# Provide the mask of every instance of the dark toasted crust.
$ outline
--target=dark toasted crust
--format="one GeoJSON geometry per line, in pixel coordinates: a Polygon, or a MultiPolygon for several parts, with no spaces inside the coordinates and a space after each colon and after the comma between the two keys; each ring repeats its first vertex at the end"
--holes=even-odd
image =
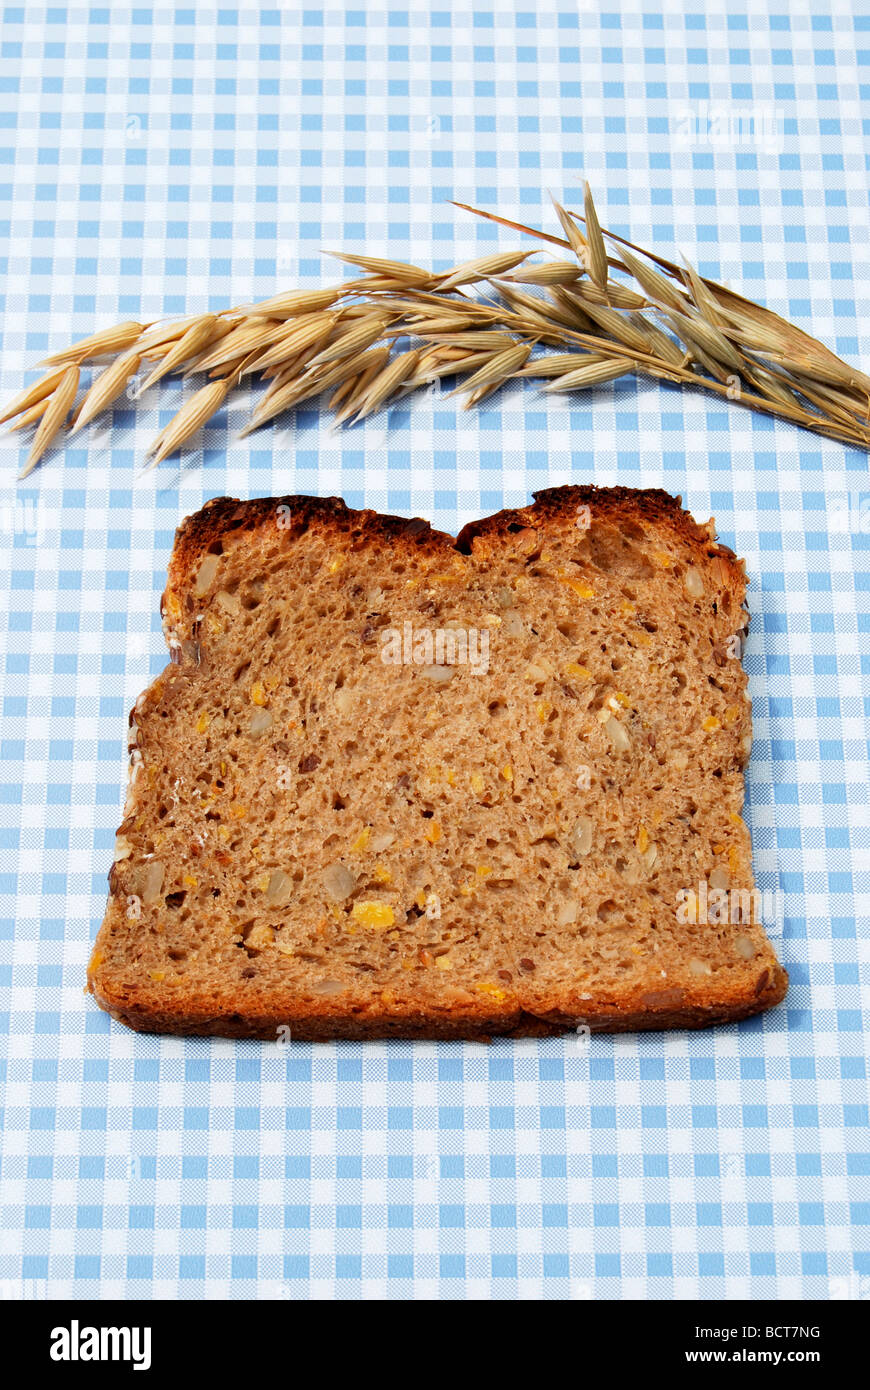
{"type": "MultiPolygon", "coordinates": [[[[432,528],[428,521],[348,508],[342,499],[300,495],[244,500],[216,497],[183,521],[177,532],[168,571],[168,583],[161,600],[164,629],[174,660],[181,657],[179,647],[194,636],[190,623],[178,614],[166,619],[169,594],[188,598],[188,618],[192,613],[189,595],[198,564],[208,551],[276,527],[280,509],[288,509],[283,531],[287,544],[304,532],[319,531],[326,540],[350,537],[351,549],[382,544],[395,552],[400,547],[410,555],[436,557],[504,544],[520,531],[572,528],[576,525],[579,507],[588,507],[598,520],[629,531],[644,524],[666,531],[677,545],[719,560],[728,568],[721,582],[732,590],[738,606],[745,605],[746,569],[729,548],[716,540],[713,521],[701,525],[682,509],[681,499],[658,489],[599,488],[593,485],[570,485],[536,491],[532,505],[505,510],[467,524],[456,538],[432,528]]],[[[750,627],[747,611],[744,628],[750,627]]]]}
{"type": "Polygon", "coordinates": [[[681,499],[658,489],[638,490],[619,487],[599,488],[593,485],[568,485],[536,492],[534,504],[523,508],[507,509],[468,524],[460,533],[455,543],[457,549],[468,552],[475,538],[499,536],[518,526],[539,527],[561,522],[574,523],[580,506],[589,506],[598,518],[618,523],[648,524],[669,527],[676,538],[694,544],[707,545],[711,539],[709,529],[696,522],[681,506],[681,499]]]}
{"type": "MultiPolygon", "coordinates": [[[[141,1032],[275,1040],[286,1027],[297,1041],[386,1038],[487,1040],[493,1036],[545,1036],[587,1026],[591,1032],[627,1032],[680,1028],[691,1029],[743,1019],[777,1004],[785,995],[789,977],[779,964],[761,970],[751,989],[735,989],[732,997],[723,996],[721,984],[708,993],[700,983],[693,988],[690,1003],[681,990],[635,991],[592,1002],[583,1017],[565,1014],[561,998],[540,1000],[537,1013],[494,1008],[488,1000],[463,1005],[461,1011],[423,1011],[406,1000],[387,1006],[375,999],[342,1005],[339,1013],[331,1002],[299,1001],[297,1013],[254,991],[231,1004],[190,991],[170,993],[149,981],[106,979],[92,964],[88,985],[101,1007],[129,1026],[141,1032]]],[[[743,603],[746,572],[731,550],[716,541],[712,523],[699,524],[681,508],[681,501],[660,490],[568,486],[539,491],[530,506],[505,510],[467,525],[456,538],[432,528],[428,522],[350,509],[341,499],[292,496],[243,500],[216,498],[184,521],[177,530],[163,606],[169,596],[187,596],[200,561],[210,550],[275,527],[280,508],[290,509],[284,528],[288,542],[311,529],[350,542],[351,549],[373,546],[403,547],[411,554],[435,556],[499,546],[522,531],[575,526],[580,506],[588,506],[596,517],[630,533],[632,527],[655,526],[679,545],[724,563],[723,581],[743,603]]],[[[164,672],[161,682],[187,679],[184,667],[164,672]]]]}
{"type": "Polygon", "coordinates": [[[169,571],[170,588],[183,588],[200,558],[218,543],[243,533],[251,535],[267,526],[276,526],[280,508],[290,509],[285,533],[289,539],[309,530],[321,530],[324,534],[349,535],[356,544],[384,543],[405,545],[413,549],[450,550],[457,544],[450,535],[434,530],[428,521],[419,518],[407,519],[370,511],[349,509],[342,499],[289,495],[275,498],[266,497],[244,501],[223,497],[208,501],[200,511],[185,519],[177,530],[169,571]]]}
{"type": "Polygon", "coordinates": [[[739,1021],[778,1004],[787,992],[788,976],[782,967],[761,970],[753,994],[723,1000],[720,992],[708,1002],[681,1006],[677,1000],[680,990],[661,990],[659,999],[635,994],[607,1004],[591,1004],[583,1015],[567,1014],[557,1006],[545,1013],[492,1011],[485,1003],[450,1012],[420,1011],[406,1005],[343,1007],[339,1014],[325,1001],[318,1008],[309,1002],[304,1013],[289,1014],[258,998],[238,1003],[233,1013],[214,1000],[187,995],[182,1012],[168,1010],[166,994],[149,985],[126,987],[113,996],[90,983],[98,1003],[119,1021],[140,1032],[189,1036],[220,1036],[274,1041],[288,1035],[295,1041],[370,1040],[381,1038],[487,1041],[494,1036],[549,1036],[586,1028],[593,1033],[693,1029],[739,1021]]]}
{"type": "Polygon", "coordinates": [[[505,510],[467,524],[456,538],[432,528],[429,522],[420,518],[406,519],[372,511],[349,509],[342,499],[291,495],[245,501],[229,498],[214,498],[179,526],[169,568],[169,588],[180,590],[188,583],[198,560],[212,547],[242,533],[253,534],[268,525],[274,527],[280,507],[289,508],[288,538],[311,529],[350,536],[357,545],[384,543],[432,553],[469,552],[475,540],[496,541],[519,529],[557,524],[574,525],[580,506],[589,506],[599,518],[618,524],[647,524],[667,527],[676,541],[703,548],[707,554],[720,556],[733,564],[736,574],[743,575],[742,565],[729,548],[716,541],[711,525],[699,525],[681,506],[681,499],[658,489],[642,490],[571,485],[537,491],[533,505],[505,510]]]}
{"type": "MultiPolygon", "coordinates": [[[[342,499],[292,495],[257,498],[246,501],[225,497],[212,499],[177,528],[172,564],[182,573],[213,544],[238,531],[254,532],[266,523],[274,523],[279,507],[288,507],[292,520],[290,534],[315,527],[342,532],[354,531],[360,540],[402,540],[416,545],[430,543],[448,550],[468,551],[473,537],[504,533],[513,527],[542,525],[559,520],[574,520],[579,505],[594,507],[597,515],[614,519],[670,526],[676,537],[705,546],[711,539],[709,527],[696,522],[682,507],[681,499],[659,489],[638,490],[620,487],[600,488],[593,485],[569,485],[536,491],[533,504],[520,508],[506,509],[467,524],[456,538],[435,529],[423,518],[403,518],[368,510],[351,510],[342,499]]],[[[718,549],[732,554],[719,544],[718,549]]]]}

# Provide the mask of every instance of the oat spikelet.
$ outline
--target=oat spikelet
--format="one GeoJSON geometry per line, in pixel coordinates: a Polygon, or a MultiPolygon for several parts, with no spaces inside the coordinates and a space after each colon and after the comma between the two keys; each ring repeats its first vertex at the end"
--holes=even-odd
{"type": "MultiPolygon", "coordinates": [[[[359,382],[359,378],[354,376],[337,388],[327,403],[330,410],[337,413],[342,405],[353,392],[357,389],[359,382]]],[[[340,423],[341,417],[336,415],[336,425],[340,423]]],[[[348,413],[352,414],[352,410],[348,413]]]]}
{"type": "Polygon", "coordinates": [[[41,401],[45,400],[53,391],[63,376],[66,368],[61,366],[48,373],[25,389],[9,403],[0,417],[1,424],[23,411],[27,411],[41,401]]]}
{"type": "Polygon", "coordinates": [[[268,402],[263,402],[251,420],[247,422],[239,433],[240,438],[246,437],[279,415],[291,409],[305,400],[319,394],[320,389],[317,384],[295,379],[285,383],[271,395],[268,402]]]}
{"type": "Polygon", "coordinates": [[[574,253],[581,267],[585,268],[587,256],[587,241],[571,215],[551,196],[552,202],[570,247],[574,253]]]}
{"type": "Polygon", "coordinates": [[[599,354],[580,354],[576,352],[567,354],[556,354],[536,359],[513,375],[520,378],[545,378],[558,377],[578,370],[580,366],[608,360],[599,354]]]}
{"type": "Polygon", "coordinates": [[[328,308],[334,304],[343,292],[343,287],[329,287],[321,290],[307,291],[293,291],[258,302],[248,307],[250,313],[274,319],[282,319],[319,311],[328,308]]]}
{"type": "Polygon", "coordinates": [[[318,387],[304,384],[299,379],[285,383],[273,393],[267,402],[263,402],[255,414],[243,427],[238,434],[240,438],[246,437],[279,415],[289,410],[302,401],[318,393],[318,387]]]}
{"type": "Polygon", "coordinates": [[[608,361],[599,361],[581,366],[577,370],[560,376],[543,388],[545,393],[555,393],[601,385],[631,372],[634,364],[628,359],[615,358],[608,361]]]}
{"type": "Polygon", "coordinates": [[[602,328],[620,343],[639,352],[651,352],[651,341],[644,327],[640,328],[615,310],[601,306],[589,304],[587,308],[588,315],[602,328]]]}
{"type": "MultiPolygon", "coordinates": [[[[207,345],[197,354],[184,363],[183,380],[201,371],[201,364],[205,362],[206,358],[213,355],[218,344],[228,337],[239,326],[239,322],[222,318],[214,326],[207,345]]],[[[171,351],[171,344],[166,351],[171,351]]],[[[165,354],[161,348],[161,353],[165,354]]]]}
{"type": "Polygon", "coordinates": [[[398,355],[371,383],[362,399],[357,417],[359,421],[374,413],[384,405],[388,400],[412,375],[421,355],[419,349],[398,355]]]}
{"type": "Polygon", "coordinates": [[[319,344],[315,343],[301,352],[290,355],[280,361],[265,369],[261,369],[261,358],[257,361],[256,370],[260,376],[261,381],[279,382],[283,385],[291,376],[299,378],[315,354],[319,344]]]}
{"type": "MultiPolygon", "coordinates": [[[[592,325],[592,321],[581,306],[576,296],[564,288],[556,286],[548,289],[549,300],[543,302],[543,309],[539,312],[544,312],[546,317],[561,326],[571,329],[589,329],[592,325]]],[[[509,302],[513,302],[516,292],[512,292],[509,302]]]]}
{"type": "Polygon", "coordinates": [[[341,357],[357,354],[371,346],[382,337],[389,322],[388,317],[378,315],[370,316],[352,327],[348,332],[341,335],[336,341],[325,348],[313,359],[312,366],[331,362],[341,357]]]}
{"type": "Polygon", "coordinates": [[[353,322],[365,320],[370,321],[373,315],[378,314],[385,317],[388,322],[394,316],[391,310],[383,307],[383,302],[379,299],[375,301],[364,301],[348,303],[340,308],[338,312],[338,318],[343,331],[353,322]]]}
{"type": "Polygon", "coordinates": [[[135,349],[123,355],[105,369],[92,384],[78,411],[70,432],[70,439],[101,412],[109,407],[121,394],[138,369],[141,361],[141,354],[135,349]]]}
{"type": "Polygon", "coordinates": [[[404,284],[413,285],[428,282],[432,277],[432,272],[417,266],[386,259],[336,252],[327,252],[327,254],[345,263],[357,266],[377,276],[383,276],[404,284]]]}
{"type": "Polygon", "coordinates": [[[607,285],[608,275],[608,262],[606,249],[588,181],[585,185],[584,201],[586,222],[587,252],[587,268],[594,283],[602,289],[607,285]]]}
{"type": "Polygon", "coordinates": [[[543,264],[523,267],[507,277],[510,283],[540,285],[538,286],[560,285],[573,283],[580,278],[582,271],[575,263],[566,261],[551,261],[543,264]]]}
{"type": "Polygon", "coordinates": [[[721,327],[722,319],[717,309],[716,302],[696,270],[684,256],[683,259],[685,276],[688,280],[692,298],[696,306],[705,319],[715,328],[721,327]]]}
{"type": "Polygon", "coordinates": [[[147,452],[152,458],[150,467],[154,467],[166,457],[180,449],[222,406],[233,382],[232,378],[228,377],[205,385],[187,401],[152,443],[147,452]]]}
{"type": "Polygon", "coordinates": [[[833,366],[828,363],[817,363],[798,356],[788,355],[762,350],[767,357],[782,368],[797,375],[812,378],[819,382],[859,392],[865,397],[870,391],[870,378],[848,364],[843,363],[833,366]]]}
{"type": "Polygon", "coordinates": [[[457,316],[443,316],[439,318],[415,318],[410,322],[387,330],[386,336],[406,336],[410,335],[425,337],[441,333],[456,333],[473,329],[477,321],[475,317],[463,317],[457,316]]]}
{"type": "Polygon", "coordinates": [[[820,411],[829,413],[846,425],[854,424],[856,414],[860,414],[862,421],[866,423],[868,416],[868,409],[866,401],[863,405],[833,388],[799,379],[795,386],[797,390],[820,411]]]}
{"type": "Polygon", "coordinates": [[[479,332],[465,332],[461,334],[445,334],[433,335],[430,340],[441,345],[452,345],[460,349],[464,352],[473,351],[487,351],[494,352],[508,349],[514,344],[515,340],[509,333],[493,331],[481,331],[479,332]]]}
{"type": "Polygon", "coordinates": [[[339,426],[356,414],[357,409],[369,386],[382,370],[382,365],[372,364],[363,372],[338,388],[329,402],[329,407],[336,410],[335,425],[339,426]],[[343,407],[337,410],[340,401],[343,407]]]}
{"type": "Polygon", "coordinates": [[[287,331],[286,325],[282,322],[264,321],[258,319],[254,321],[244,321],[233,329],[213,351],[207,351],[205,356],[198,361],[198,370],[206,371],[235,362],[240,358],[246,356],[253,350],[267,346],[287,331]]]}
{"type": "Polygon", "coordinates": [[[389,356],[389,348],[380,348],[364,354],[352,362],[342,360],[330,370],[316,369],[301,376],[290,372],[277,380],[260,402],[253,418],[240,433],[243,438],[272,419],[297,405],[350,378],[358,378],[361,372],[367,372],[370,368],[379,371],[389,356]]]}
{"type": "Polygon", "coordinates": [[[793,392],[785,381],[757,366],[743,372],[746,378],[762,395],[768,395],[781,404],[791,409],[797,408],[798,403],[793,392]]]}
{"type": "Polygon", "coordinates": [[[335,314],[320,313],[293,319],[289,327],[257,360],[254,369],[261,371],[288,360],[309,348],[319,347],[328,337],[335,324],[335,314]]]}
{"type": "Polygon", "coordinates": [[[531,352],[531,346],[527,344],[519,344],[505,351],[495,354],[490,361],[457,387],[450,395],[468,392],[474,392],[484,386],[499,385],[515,372],[524,366],[531,352]]]}
{"type": "Polygon", "coordinates": [[[459,356],[447,359],[438,359],[428,352],[421,358],[416,373],[407,383],[408,387],[417,387],[431,385],[443,378],[478,369],[491,361],[495,354],[490,351],[465,354],[460,351],[459,356]]]}
{"type": "Polygon", "coordinates": [[[496,382],[478,388],[470,394],[464,404],[463,409],[467,411],[477,405],[484,399],[500,388],[501,382],[496,382]]]}
{"type": "Polygon", "coordinates": [[[586,303],[608,307],[628,309],[633,308],[643,308],[647,306],[647,300],[626,286],[611,279],[602,289],[590,280],[582,280],[565,292],[586,303]]]}
{"type": "Polygon", "coordinates": [[[340,359],[328,369],[323,367],[311,368],[306,372],[306,379],[316,382],[316,388],[319,393],[345,381],[350,377],[367,372],[371,369],[379,372],[389,359],[390,347],[380,347],[371,349],[352,360],[340,359]]]}
{"type": "Polygon", "coordinates": [[[143,357],[149,357],[162,349],[167,352],[171,344],[181,338],[197,320],[199,316],[188,316],[181,320],[167,323],[156,324],[143,333],[136,344],[143,357]]]}
{"type": "Polygon", "coordinates": [[[20,480],[30,473],[51,443],[65,421],[74,402],[80,379],[80,371],[78,365],[71,365],[65,371],[53,393],[39,425],[24,467],[19,475],[20,480]]]}
{"type": "Polygon", "coordinates": [[[47,397],[33,405],[18,416],[9,427],[11,433],[26,428],[40,419],[50,403],[50,398],[47,397]]]}
{"type": "Polygon", "coordinates": [[[668,280],[649,265],[623,248],[619,251],[626,268],[651,299],[681,313],[688,307],[686,299],[668,280]]]}
{"type": "Polygon", "coordinates": [[[443,292],[505,273],[518,265],[534,253],[530,252],[521,252],[496,253],[485,257],[473,259],[454,268],[439,279],[439,290],[443,292]]]}
{"type": "Polygon", "coordinates": [[[620,282],[610,279],[607,283],[604,293],[608,304],[615,308],[630,309],[640,309],[647,308],[649,304],[648,300],[644,297],[620,282]]]}
{"type": "Polygon", "coordinates": [[[114,354],[131,346],[145,330],[145,326],[139,323],[127,321],[78,341],[63,351],[43,359],[43,365],[79,363],[105,355],[114,354]]]}
{"type": "Polygon", "coordinates": [[[650,351],[671,366],[680,367],[684,366],[688,359],[688,354],[653,322],[637,313],[633,312],[628,315],[629,320],[647,339],[650,351]]]}
{"type": "Polygon", "coordinates": [[[142,348],[141,341],[136,345],[139,351],[143,361],[152,362],[158,362],[163,360],[172,349],[173,344],[173,340],[152,345],[146,350],[142,348]]]}
{"type": "Polygon", "coordinates": [[[215,314],[206,314],[194,322],[163,358],[157,367],[153,370],[139,389],[139,396],[163,377],[203,351],[212,341],[215,328],[219,321],[215,314]]]}
{"type": "Polygon", "coordinates": [[[732,345],[720,332],[699,316],[691,316],[687,314],[664,314],[663,316],[674,333],[693,352],[699,348],[707,355],[734,371],[741,372],[744,364],[742,358],[732,345]]]}
{"type": "Polygon", "coordinates": [[[456,298],[445,295],[422,292],[414,292],[413,296],[400,297],[395,295],[382,295],[377,301],[379,308],[413,319],[434,315],[471,319],[480,325],[498,316],[498,310],[480,301],[463,296],[456,298]]]}
{"type": "Polygon", "coordinates": [[[510,327],[522,325],[522,330],[528,333],[539,329],[543,334],[555,334],[557,341],[561,341],[561,330],[565,328],[590,327],[590,321],[584,317],[581,324],[576,316],[573,318],[560,307],[546,300],[508,287],[503,281],[498,286],[499,293],[513,312],[509,318],[505,315],[505,320],[510,327]]]}

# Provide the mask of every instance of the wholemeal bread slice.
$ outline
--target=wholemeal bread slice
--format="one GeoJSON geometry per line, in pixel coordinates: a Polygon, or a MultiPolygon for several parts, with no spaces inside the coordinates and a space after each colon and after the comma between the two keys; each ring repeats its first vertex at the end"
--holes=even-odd
{"type": "Polygon", "coordinates": [[[349,509],[337,498],[217,499],[181,524],[161,609],[172,660],[131,712],[131,781],[110,877],[109,903],[88,971],[90,989],[112,1016],[141,1031],[274,1038],[480,1038],[585,1028],[614,1031],[697,1026],[744,1018],[780,1001],[788,984],[754,908],[750,839],[741,815],[752,722],[740,654],[747,625],[744,565],[664,492],[568,487],[537,493],[535,504],[472,523],[456,539],[417,522],[349,509]]]}

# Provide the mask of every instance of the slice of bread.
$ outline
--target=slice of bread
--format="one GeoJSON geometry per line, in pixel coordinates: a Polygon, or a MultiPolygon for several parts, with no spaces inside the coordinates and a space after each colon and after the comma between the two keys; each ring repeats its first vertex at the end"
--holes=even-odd
{"type": "Polygon", "coordinates": [[[162,610],[172,662],[140,698],[131,714],[131,781],[112,868],[108,908],[89,967],[89,988],[112,1016],[142,1031],[275,1038],[483,1038],[584,1028],[615,1031],[699,1026],[747,1017],[782,1000],[788,982],[760,923],[747,828],[741,818],[752,719],[740,657],[747,624],[744,565],[664,492],[568,487],[538,493],[535,504],[472,523],[455,539],[416,521],[351,510],[336,498],[216,499],[184,522],[177,533],[162,610]]]}

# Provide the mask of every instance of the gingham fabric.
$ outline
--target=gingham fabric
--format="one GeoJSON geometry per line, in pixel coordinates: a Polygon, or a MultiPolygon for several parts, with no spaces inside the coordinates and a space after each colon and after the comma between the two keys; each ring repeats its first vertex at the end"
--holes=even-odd
{"type": "MultiPolygon", "coordinates": [[[[12,482],[25,450],[4,436],[0,526],[3,642],[0,786],[1,1293],[8,1297],[529,1298],[856,1297],[870,1293],[870,1146],[866,1068],[870,503],[867,456],[694,392],[622,384],[572,399],[545,401],[532,386],[507,390],[470,413],[435,392],[342,434],[314,407],[242,442],[243,399],[215,418],[194,450],[141,478],[143,447],[177,407],[181,388],[167,385],[51,454],[23,486],[12,482]],[[761,884],[785,895],[779,947],[793,981],[785,1006],[761,1019],[700,1034],[445,1045],[264,1045],[140,1038],[109,1021],[82,992],[122,795],[126,710],[166,657],[156,612],[175,524],[210,496],[313,492],[431,520],[444,529],[567,480],[666,487],[748,558],[754,619],[747,657],[757,726],[747,805],[761,884]]],[[[603,224],[671,257],[682,250],[709,273],[766,302],[867,368],[870,19],[865,5],[825,0],[642,3],[580,0],[374,5],[344,9],[7,5],[2,14],[0,226],[6,290],[0,381],[5,400],[43,353],[111,322],[220,307],[337,275],[320,251],[341,248],[444,266],[519,240],[450,207],[453,198],[540,225],[552,222],[546,190],[577,208],[584,175],[593,183],[603,224]]]]}

